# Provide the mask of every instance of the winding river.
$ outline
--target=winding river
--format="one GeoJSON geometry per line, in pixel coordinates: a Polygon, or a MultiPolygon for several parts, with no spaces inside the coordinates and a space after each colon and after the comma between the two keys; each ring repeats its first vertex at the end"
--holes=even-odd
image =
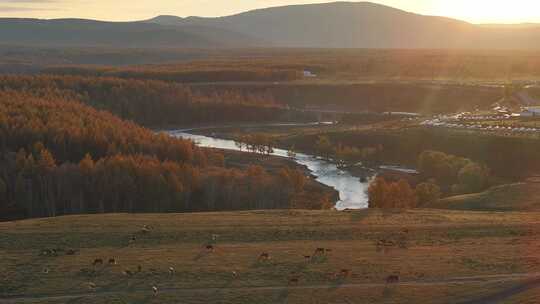
{"type": "MultiPolygon", "coordinates": [[[[359,178],[354,176],[347,172],[338,168],[336,164],[330,162],[314,156],[298,153],[294,158],[295,162],[308,168],[319,182],[335,189],[339,192],[340,199],[336,205],[337,210],[350,209],[362,209],[368,207],[368,201],[367,190],[369,182],[362,183],[359,178]]],[[[238,148],[233,140],[222,139],[188,133],[184,130],[180,131],[170,131],[169,134],[173,136],[192,140],[199,146],[203,147],[224,149],[228,150],[243,151],[238,148]]],[[[287,151],[282,149],[275,149],[271,155],[276,156],[290,158],[287,154],[287,151]]]]}

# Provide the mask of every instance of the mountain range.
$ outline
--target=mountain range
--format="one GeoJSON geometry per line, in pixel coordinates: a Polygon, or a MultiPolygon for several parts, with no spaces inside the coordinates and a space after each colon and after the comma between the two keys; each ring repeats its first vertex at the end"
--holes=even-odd
{"type": "Polygon", "coordinates": [[[454,19],[443,17],[419,15],[390,7],[368,2],[335,2],[322,4],[295,5],[254,10],[230,16],[210,18],[194,17],[159,16],[149,20],[129,22],[108,22],[78,19],[28,19],[6,18],[0,19],[0,44],[38,46],[166,48],[233,48],[256,47],[371,48],[453,48],[478,49],[540,49],[540,25],[517,26],[477,25],[454,19]]]}

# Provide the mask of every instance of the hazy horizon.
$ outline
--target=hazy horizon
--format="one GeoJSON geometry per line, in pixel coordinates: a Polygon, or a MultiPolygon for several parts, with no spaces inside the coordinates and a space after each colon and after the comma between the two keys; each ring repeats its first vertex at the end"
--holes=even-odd
{"type": "MultiPolygon", "coordinates": [[[[336,1],[288,0],[238,0],[233,1],[211,0],[187,0],[183,1],[165,0],[157,1],[139,0],[136,4],[125,0],[110,1],[100,0],[89,1],[85,0],[0,0],[0,17],[37,18],[49,19],[60,18],[79,18],[109,21],[127,21],[142,20],[154,17],[158,15],[195,16],[214,17],[231,15],[255,9],[298,4],[323,3],[336,1]]],[[[489,24],[498,23],[502,24],[535,23],[540,22],[539,8],[540,4],[529,0],[516,0],[512,2],[496,2],[484,0],[469,1],[465,0],[373,0],[368,2],[377,3],[420,14],[450,17],[478,24],[489,24]]]]}

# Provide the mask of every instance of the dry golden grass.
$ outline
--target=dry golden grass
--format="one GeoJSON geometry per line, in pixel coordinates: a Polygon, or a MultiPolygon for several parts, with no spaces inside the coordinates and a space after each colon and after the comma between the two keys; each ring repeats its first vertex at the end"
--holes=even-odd
{"type": "MultiPolygon", "coordinates": [[[[312,211],[266,211],[188,214],[138,215],[123,214],[74,216],[0,223],[0,303],[295,303],[459,303],[465,300],[480,298],[520,284],[540,274],[540,213],[502,213],[429,210],[394,211],[365,210],[352,212],[312,211]],[[45,248],[77,249],[77,255],[67,255],[61,250],[56,257],[39,256],[45,248]],[[326,256],[310,261],[304,258],[320,247],[332,249],[326,256]],[[109,258],[116,258],[118,265],[91,266],[95,258],[102,258],[106,265],[109,258]],[[333,273],[349,268],[353,273],[348,278],[332,278],[333,273]],[[400,284],[385,284],[388,275],[400,275],[400,284]],[[268,252],[272,258],[268,261],[257,261],[261,252],[268,252]],[[207,252],[204,247],[209,243],[214,243],[215,252],[207,252]],[[151,232],[144,234],[140,231],[144,225],[151,225],[151,232]],[[151,286],[157,286],[160,290],[157,296],[153,296],[151,286]],[[297,284],[288,282],[294,276],[300,277],[297,284]],[[128,243],[132,235],[136,236],[136,242],[128,243]],[[122,274],[127,270],[133,271],[133,276],[122,274]],[[169,266],[175,269],[174,275],[169,274],[169,266]],[[89,283],[95,284],[95,289],[90,288],[89,283]]],[[[528,289],[515,295],[501,297],[509,303],[515,298],[525,302],[535,295],[534,289],[528,289]]]]}

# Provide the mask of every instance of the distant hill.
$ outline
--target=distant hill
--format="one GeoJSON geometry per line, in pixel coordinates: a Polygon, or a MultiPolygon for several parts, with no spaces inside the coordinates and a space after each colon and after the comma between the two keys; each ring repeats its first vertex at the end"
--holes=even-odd
{"type": "Polygon", "coordinates": [[[105,22],[75,19],[42,20],[34,19],[0,19],[0,42],[6,44],[60,46],[163,47],[189,47],[193,48],[216,47],[307,47],[330,48],[409,48],[522,49],[540,49],[540,28],[533,25],[474,25],[463,21],[442,17],[420,15],[381,5],[368,2],[335,2],[333,3],[283,6],[250,11],[230,16],[213,18],[195,17],[184,18],[166,15],[139,22],[105,22]]]}
{"type": "MultiPolygon", "coordinates": [[[[438,17],[427,17],[409,13],[396,9],[367,2],[354,3],[342,2],[325,4],[297,5],[255,10],[227,17],[213,18],[193,18],[177,19],[177,25],[201,25],[230,30],[241,33],[251,33],[253,37],[263,38],[276,46],[303,47],[367,47],[372,48],[393,47],[397,48],[410,47],[448,47],[448,39],[442,39],[441,35],[467,30],[473,26],[464,22],[438,17]]],[[[173,18],[161,16],[151,21],[166,24],[174,24],[173,18]]]]}
{"type": "Polygon", "coordinates": [[[79,19],[56,19],[52,20],[0,18],[0,43],[30,46],[73,46],[118,47],[190,47],[194,48],[201,47],[233,47],[238,45],[249,46],[257,45],[256,41],[243,34],[233,33],[225,29],[210,29],[199,25],[172,26],[143,22],[107,22],[79,19]]]}
{"type": "Polygon", "coordinates": [[[239,33],[247,34],[269,43],[273,46],[286,47],[356,48],[493,48],[497,49],[540,48],[540,28],[528,27],[504,28],[498,27],[494,28],[474,25],[466,22],[443,17],[427,16],[411,13],[390,7],[368,2],[336,2],[321,4],[295,5],[255,10],[231,16],[215,18],[160,16],[148,21],[153,23],[182,26],[195,25],[224,29],[239,33]]]}

